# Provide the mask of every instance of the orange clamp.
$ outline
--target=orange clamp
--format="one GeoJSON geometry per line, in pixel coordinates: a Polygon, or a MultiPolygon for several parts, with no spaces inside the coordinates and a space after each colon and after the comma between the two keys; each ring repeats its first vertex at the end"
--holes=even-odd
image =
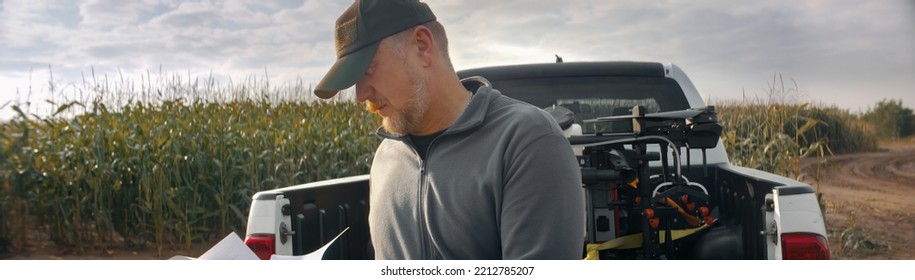
{"type": "Polygon", "coordinates": [[[649,223],[651,227],[656,229],[659,225],[660,221],[659,218],[651,218],[653,219],[649,219],[649,223]]]}
{"type": "Polygon", "coordinates": [[[699,208],[700,214],[701,216],[705,217],[709,215],[709,211],[708,207],[703,205],[699,208]]]}

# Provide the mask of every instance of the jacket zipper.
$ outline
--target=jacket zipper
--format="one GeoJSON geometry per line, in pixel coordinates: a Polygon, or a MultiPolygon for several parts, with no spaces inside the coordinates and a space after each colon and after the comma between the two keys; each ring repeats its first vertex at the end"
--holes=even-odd
{"type": "Polygon", "coordinates": [[[418,196],[419,194],[418,200],[419,222],[422,254],[424,259],[428,260],[431,255],[431,249],[429,245],[429,233],[427,232],[425,219],[426,219],[425,210],[426,202],[425,204],[426,190],[426,178],[425,173],[426,163],[426,159],[421,159],[420,172],[420,178],[418,196]]]}
{"type": "Polygon", "coordinates": [[[425,159],[421,158],[420,171],[420,175],[419,208],[419,217],[422,242],[423,259],[432,259],[435,255],[433,243],[432,244],[430,233],[427,229],[425,210],[428,193],[428,190],[426,174],[426,167],[429,159],[431,159],[431,154],[432,148],[436,141],[441,135],[431,141],[426,149],[426,154],[425,159]]]}

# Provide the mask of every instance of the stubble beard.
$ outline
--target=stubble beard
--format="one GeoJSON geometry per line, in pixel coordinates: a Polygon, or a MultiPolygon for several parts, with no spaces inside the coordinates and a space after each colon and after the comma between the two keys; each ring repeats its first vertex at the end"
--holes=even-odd
{"type": "MultiPolygon", "coordinates": [[[[426,112],[426,99],[428,95],[428,91],[426,81],[421,79],[410,70],[411,95],[400,111],[395,111],[391,116],[383,117],[382,124],[383,129],[389,133],[394,134],[399,136],[403,136],[415,133],[420,127],[426,112]]],[[[370,112],[377,113],[377,104],[370,102],[366,102],[367,108],[370,112]]]]}

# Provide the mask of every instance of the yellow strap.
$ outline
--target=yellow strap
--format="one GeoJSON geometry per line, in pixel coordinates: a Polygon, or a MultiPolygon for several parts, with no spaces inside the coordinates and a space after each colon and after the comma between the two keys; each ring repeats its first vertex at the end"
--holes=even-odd
{"type": "MultiPolygon", "coordinates": [[[[587,244],[586,247],[587,252],[585,260],[598,260],[599,256],[598,252],[602,250],[615,249],[628,249],[637,248],[642,245],[642,233],[638,233],[620,237],[600,244],[587,244]]],[[[708,223],[696,228],[680,230],[672,230],[671,232],[672,240],[677,240],[690,235],[708,227],[708,223]]],[[[662,245],[665,241],[665,231],[661,231],[659,235],[660,242],[662,245]]]]}

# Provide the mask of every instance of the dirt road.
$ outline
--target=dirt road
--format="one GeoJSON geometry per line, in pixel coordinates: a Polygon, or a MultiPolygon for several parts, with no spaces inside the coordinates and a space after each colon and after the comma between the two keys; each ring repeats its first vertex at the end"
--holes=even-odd
{"type": "Polygon", "coordinates": [[[903,259],[910,260],[915,259],[915,142],[907,140],[883,144],[878,152],[853,154],[830,157],[821,161],[812,160],[805,162],[804,169],[810,179],[805,181],[815,186],[822,195],[826,210],[826,223],[830,238],[831,250],[835,259],[903,259]]]}

